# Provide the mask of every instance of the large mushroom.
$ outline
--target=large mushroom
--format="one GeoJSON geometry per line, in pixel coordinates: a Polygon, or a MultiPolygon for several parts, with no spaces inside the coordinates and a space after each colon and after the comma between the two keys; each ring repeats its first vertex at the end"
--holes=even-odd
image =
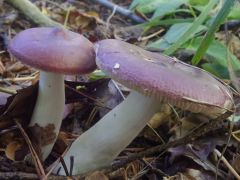
{"type": "Polygon", "coordinates": [[[81,35],[65,29],[46,27],[39,28],[33,28],[25,30],[16,35],[11,41],[9,45],[9,52],[19,60],[24,63],[40,70],[40,74],[38,95],[35,107],[31,118],[30,125],[29,125],[34,137],[38,141],[37,144],[40,145],[42,158],[43,160],[48,156],[51,151],[59,131],[63,115],[65,100],[64,74],[83,74],[91,72],[96,68],[95,59],[95,52],[93,46],[93,44],[81,35]]]}
{"type": "MultiPolygon", "coordinates": [[[[64,158],[65,164],[70,168],[70,156],[74,157],[72,173],[77,174],[82,173],[101,168],[110,164],[118,155],[140,132],[154,114],[159,111],[162,103],[170,103],[180,108],[196,113],[200,113],[210,118],[215,118],[232,109],[233,105],[232,93],[227,87],[208,73],[201,69],[184,63],[176,59],[156,53],[149,52],[138,47],[118,40],[109,39],[100,41],[96,45],[97,64],[100,69],[110,77],[120,83],[132,90],[126,99],[102,118],[91,128],[85,132],[74,142],[64,158]]],[[[61,167],[60,174],[64,175],[64,169],[61,167]]],[[[61,165],[56,168],[57,171],[61,165]]]]}

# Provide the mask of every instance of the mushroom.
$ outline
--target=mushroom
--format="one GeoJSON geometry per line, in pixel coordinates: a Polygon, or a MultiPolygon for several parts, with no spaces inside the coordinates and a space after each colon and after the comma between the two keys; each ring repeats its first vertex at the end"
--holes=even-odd
{"type": "MultiPolygon", "coordinates": [[[[132,90],[125,100],[108,113],[91,128],[78,137],[64,157],[65,164],[70,168],[70,156],[74,157],[72,173],[79,174],[104,167],[110,164],[118,155],[139,133],[146,125],[148,121],[161,107],[162,103],[170,103],[180,108],[196,113],[202,114],[209,118],[215,118],[226,112],[231,110],[233,106],[233,100],[231,91],[226,86],[202,69],[192,66],[170,57],[144,50],[139,47],[117,40],[110,39],[101,41],[96,44],[96,59],[98,67],[111,78],[132,90]]],[[[64,171],[62,167],[59,172],[64,176],[64,171]]],[[[55,170],[59,170],[60,164],[55,170]]]]}
{"type": "Polygon", "coordinates": [[[96,68],[95,55],[93,44],[81,35],[62,28],[42,27],[38,28],[33,28],[25,30],[16,35],[11,41],[9,45],[9,52],[19,60],[24,63],[40,70],[40,74],[38,95],[29,126],[34,138],[40,146],[43,161],[48,156],[51,151],[59,131],[63,116],[65,100],[64,73],[70,75],[77,74],[83,74],[91,72],[96,68]]]}

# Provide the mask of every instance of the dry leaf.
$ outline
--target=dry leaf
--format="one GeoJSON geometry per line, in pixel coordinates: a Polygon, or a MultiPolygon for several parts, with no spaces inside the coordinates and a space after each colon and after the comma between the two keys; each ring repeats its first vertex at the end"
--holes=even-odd
{"type": "Polygon", "coordinates": [[[24,89],[18,90],[16,94],[8,98],[8,100],[5,106],[0,108],[0,114],[1,112],[0,121],[0,129],[4,129],[9,127],[15,124],[14,122],[14,118],[21,120],[21,124],[22,123],[24,127],[29,124],[30,119],[35,103],[37,96],[38,85],[36,84],[37,85],[30,86],[24,89]]]}
{"type": "Polygon", "coordinates": [[[103,173],[99,171],[96,171],[94,172],[90,175],[85,178],[85,180],[109,180],[109,178],[103,173]]]}
{"type": "Polygon", "coordinates": [[[180,172],[173,176],[169,177],[165,177],[162,179],[167,180],[201,180],[214,179],[214,174],[210,174],[206,171],[202,171],[195,169],[187,169],[186,172],[180,173],[180,172]]]}
{"type": "Polygon", "coordinates": [[[66,149],[70,143],[74,141],[79,135],[76,135],[71,133],[60,131],[58,135],[57,140],[55,143],[54,148],[53,146],[53,151],[59,154],[63,154],[66,149]]]}
{"type": "Polygon", "coordinates": [[[181,125],[177,124],[169,131],[175,135],[171,137],[172,140],[177,139],[183,137],[189,133],[193,129],[199,126],[202,122],[201,121],[203,120],[196,118],[198,117],[192,116],[188,116],[190,117],[185,117],[181,119],[181,125]]]}
{"type": "Polygon", "coordinates": [[[7,158],[13,161],[22,161],[27,154],[28,152],[27,148],[25,143],[20,141],[12,141],[12,142],[8,144],[5,150],[5,155],[6,153],[7,158]]]}
{"type": "Polygon", "coordinates": [[[235,130],[237,131],[232,132],[232,136],[239,142],[240,142],[240,130],[235,130]]]}
{"type": "Polygon", "coordinates": [[[120,27],[114,28],[114,38],[117,39],[129,42],[130,41],[137,41],[138,39],[141,35],[143,31],[143,28],[138,26],[130,26],[128,27],[120,27]]]}
{"type": "Polygon", "coordinates": [[[239,173],[240,173],[240,155],[238,155],[234,158],[233,162],[233,166],[235,170],[239,173]]]}
{"type": "Polygon", "coordinates": [[[162,105],[161,110],[162,111],[155,114],[154,115],[150,120],[148,123],[151,127],[155,129],[159,127],[161,125],[167,121],[169,121],[171,113],[172,113],[171,107],[169,105],[166,104],[162,105]]]}
{"type": "Polygon", "coordinates": [[[76,9],[70,11],[68,22],[70,25],[72,27],[80,32],[89,31],[95,29],[97,22],[101,22],[101,21],[98,14],[96,12],[92,12],[92,11],[84,13],[76,9]]]}
{"type": "Polygon", "coordinates": [[[29,69],[26,65],[23,65],[20,61],[16,61],[18,62],[15,62],[12,64],[9,63],[7,67],[6,66],[6,71],[17,72],[18,72],[29,69]]]}

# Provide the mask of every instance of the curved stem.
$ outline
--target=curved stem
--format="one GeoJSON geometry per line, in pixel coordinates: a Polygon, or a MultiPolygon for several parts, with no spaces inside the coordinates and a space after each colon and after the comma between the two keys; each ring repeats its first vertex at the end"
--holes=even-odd
{"type": "Polygon", "coordinates": [[[37,100],[35,106],[30,123],[30,128],[33,134],[34,138],[38,140],[37,144],[38,143],[41,147],[42,159],[45,160],[50,153],[54,144],[60,128],[63,116],[65,100],[64,77],[63,75],[54,73],[44,72],[41,71],[40,74],[39,87],[37,100]],[[40,132],[34,129],[36,128],[41,128],[40,132]]]}
{"type": "MultiPolygon", "coordinates": [[[[101,168],[110,164],[118,155],[139,133],[146,125],[148,121],[152,117],[154,113],[160,110],[159,102],[152,98],[146,97],[136,92],[131,92],[129,96],[121,103],[111,111],[107,114],[98,122],[91,128],[85,132],[74,142],[64,158],[64,160],[69,170],[70,167],[70,157],[73,156],[74,157],[73,174],[79,174],[87,172],[93,170],[101,168]]],[[[66,175],[62,167],[59,174],[66,175]]],[[[60,165],[54,169],[57,171],[61,165],[60,165]]]]}

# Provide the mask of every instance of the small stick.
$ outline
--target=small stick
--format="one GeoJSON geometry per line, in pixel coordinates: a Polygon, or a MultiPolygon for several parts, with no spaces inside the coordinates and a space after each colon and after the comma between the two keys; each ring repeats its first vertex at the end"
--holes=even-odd
{"type": "Polygon", "coordinates": [[[17,93],[16,90],[7,89],[7,88],[0,87],[0,92],[7,93],[7,94],[11,94],[12,95],[17,93]]]}
{"type": "Polygon", "coordinates": [[[68,169],[62,156],[60,156],[60,161],[63,167],[66,174],[66,176],[70,176],[69,175],[68,169]]]}
{"type": "Polygon", "coordinates": [[[223,155],[222,157],[222,154],[216,149],[214,149],[214,152],[222,161],[228,168],[233,175],[234,175],[236,179],[240,179],[240,177],[236,171],[235,170],[226,159],[223,155]]]}
{"type": "Polygon", "coordinates": [[[22,77],[10,78],[6,78],[0,79],[0,82],[7,82],[5,81],[12,82],[27,81],[33,80],[37,78],[37,76],[32,76],[34,77],[30,76],[26,76],[28,77],[22,77]]]}
{"type": "Polygon", "coordinates": [[[72,174],[74,163],[74,156],[70,156],[70,164],[71,162],[70,167],[70,176],[72,176],[72,174]]]}
{"type": "Polygon", "coordinates": [[[140,37],[139,36],[138,41],[142,41],[150,39],[156,36],[164,31],[164,29],[160,29],[160,30],[154,33],[149,35],[150,36],[140,37]]]}
{"type": "Polygon", "coordinates": [[[117,8],[117,6],[114,6],[114,7],[111,14],[107,19],[106,25],[107,23],[107,29],[109,29],[109,26],[111,18],[114,16],[117,8]]]}
{"type": "Polygon", "coordinates": [[[115,7],[116,9],[116,13],[117,13],[129,18],[130,19],[136,22],[137,23],[141,23],[145,22],[145,20],[138,16],[136,14],[129,10],[117,5],[113,3],[108,1],[109,0],[91,0],[97,3],[110,9],[114,10],[115,7]]]}
{"type": "Polygon", "coordinates": [[[45,179],[46,175],[42,164],[40,158],[39,158],[37,153],[32,145],[31,141],[25,131],[22,127],[20,123],[19,123],[17,119],[15,119],[15,122],[20,131],[26,142],[27,143],[32,156],[33,161],[35,165],[37,173],[40,178],[41,179],[45,179]]]}
{"type": "Polygon", "coordinates": [[[18,10],[33,22],[38,25],[41,26],[53,26],[62,27],[62,25],[50,19],[50,18],[43,14],[41,12],[35,5],[28,0],[6,0],[8,1],[3,1],[5,2],[12,6],[18,10]]]}
{"type": "Polygon", "coordinates": [[[124,101],[126,99],[124,95],[119,87],[119,86],[113,79],[109,80],[111,81],[117,90],[119,94],[120,94],[124,101]]]}
{"type": "Polygon", "coordinates": [[[66,29],[67,25],[69,19],[69,16],[71,12],[71,8],[73,7],[69,7],[67,10],[64,22],[63,26],[64,26],[66,29]]]}

